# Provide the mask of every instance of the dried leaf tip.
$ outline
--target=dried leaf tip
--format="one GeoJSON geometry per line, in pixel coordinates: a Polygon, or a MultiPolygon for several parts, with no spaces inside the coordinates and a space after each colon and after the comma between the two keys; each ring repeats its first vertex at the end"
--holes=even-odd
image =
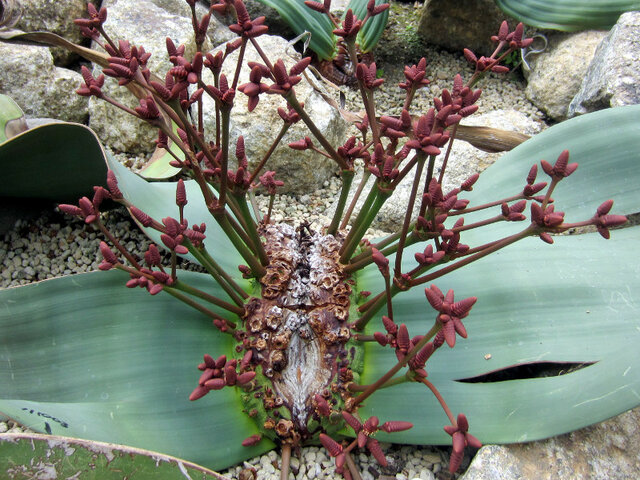
{"type": "Polygon", "coordinates": [[[248,437],[242,441],[242,446],[247,447],[253,446],[257,444],[261,441],[262,437],[258,434],[255,434],[248,437]]]}

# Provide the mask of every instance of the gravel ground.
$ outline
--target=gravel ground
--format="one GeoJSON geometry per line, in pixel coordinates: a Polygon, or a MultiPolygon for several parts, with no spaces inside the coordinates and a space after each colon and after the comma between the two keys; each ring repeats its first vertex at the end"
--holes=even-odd
{"type": "MultiPolygon", "coordinates": [[[[0,288],[12,287],[59,276],[95,270],[99,263],[97,255],[100,236],[86,229],[84,223],[70,218],[50,208],[35,220],[19,220],[12,229],[0,239],[0,288]]],[[[371,462],[369,455],[356,455],[365,479],[411,479],[454,478],[447,472],[448,448],[390,446],[385,449],[392,467],[383,471],[371,462]]],[[[339,189],[338,179],[326,181],[323,189],[303,195],[277,197],[273,217],[276,222],[299,222],[302,218],[309,221],[317,229],[330,222],[327,213],[339,189]]],[[[497,78],[493,76],[483,80],[479,86],[484,92],[479,104],[481,112],[505,108],[516,109],[533,118],[540,119],[543,115],[524,98],[524,83],[512,76],[497,78]]],[[[461,71],[466,78],[471,74],[470,68],[462,57],[430,49],[422,54],[428,59],[427,76],[433,83],[416,96],[417,111],[425,111],[431,104],[431,99],[443,88],[451,88],[453,75],[461,71]]],[[[300,456],[292,459],[292,477],[301,480],[335,478],[333,463],[321,448],[311,447],[302,449],[300,456]]],[[[253,478],[265,479],[278,478],[277,469],[280,460],[276,452],[271,452],[224,472],[230,478],[247,480],[253,478]]],[[[105,223],[131,250],[144,251],[150,242],[129,220],[123,210],[114,210],[105,214],[105,223]]],[[[388,78],[377,99],[385,113],[397,114],[405,93],[394,86],[403,79],[402,71],[382,63],[381,67],[388,78]]],[[[0,422],[0,432],[21,429],[10,422],[0,422]]],[[[358,97],[355,92],[347,92],[347,107],[358,97]]],[[[140,166],[141,158],[125,160],[132,167],[140,166]]],[[[258,197],[259,205],[266,211],[267,198],[258,197]]],[[[382,232],[371,232],[375,237],[382,232]]]]}

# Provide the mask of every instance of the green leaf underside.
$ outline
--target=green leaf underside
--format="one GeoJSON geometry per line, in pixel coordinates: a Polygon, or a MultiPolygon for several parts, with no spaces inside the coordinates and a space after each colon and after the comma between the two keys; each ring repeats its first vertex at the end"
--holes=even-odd
{"type": "Polygon", "coordinates": [[[279,14],[289,25],[296,34],[299,35],[306,31],[311,33],[311,37],[309,45],[310,49],[314,51],[320,60],[331,60],[335,55],[335,37],[332,32],[334,28],[332,23],[325,15],[311,9],[304,5],[304,0],[256,0],[261,3],[275,9],[279,14]]]}
{"type": "Polygon", "coordinates": [[[23,478],[42,478],[43,474],[54,475],[58,478],[76,478],[79,474],[83,480],[119,480],[123,478],[134,478],[139,480],[159,478],[225,479],[217,473],[186,461],[155,452],[138,449],[120,445],[56,436],[22,433],[24,434],[0,434],[0,471],[23,478]]]}
{"type": "MultiPolygon", "coordinates": [[[[175,176],[180,173],[181,169],[168,164],[175,158],[164,149],[160,149],[157,157],[151,159],[144,168],[140,171],[140,175],[145,178],[151,180],[164,180],[175,176]]],[[[176,153],[181,153],[177,147],[176,148],[173,143],[169,148],[176,153]]]]}
{"type": "Polygon", "coordinates": [[[496,4],[507,14],[526,24],[540,28],[546,28],[567,31],[573,31],[587,29],[609,29],[615,24],[619,16],[626,11],[632,11],[640,9],[640,2],[636,0],[502,0],[496,0],[496,4]]]}
{"type": "Polygon", "coordinates": [[[8,96],[0,93],[0,145],[10,137],[14,135],[16,128],[26,128],[26,123],[24,118],[24,114],[18,105],[8,96]]]}
{"type": "MultiPolygon", "coordinates": [[[[230,337],[219,333],[207,318],[164,293],[151,297],[145,290],[124,288],[127,275],[113,271],[75,275],[0,291],[0,331],[7,333],[0,339],[0,412],[37,431],[45,432],[47,422],[53,434],[79,437],[135,446],[165,453],[190,460],[210,468],[220,469],[272,448],[273,444],[265,440],[255,447],[245,448],[240,445],[243,439],[257,432],[255,424],[241,409],[240,397],[234,389],[225,389],[194,402],[187,400],[201,373],[196,368],[205,352],[217,356],[230,353],[233,345],[230,337]]],[[[220,289],[205,275],[181,271],[181,279],[215,295],[221,295],[220,289]]]]}
{"type": "Polygon", "coordinates": [[[0,145],[0,163],[5,181],[0,183],[0,197],[35,198],[60,202],[75,202],[80,196],[92,194],[94,185],[104,185],[106,176],[105,154],[94,133],[88,128],[80,124],[64,123],[54,123],[36,127],[14,137],[0,145]]]}
{"type": "MultiPolygon", "coordinates": [[[[144,168],[140,171],[140,175],[144,178],[150,180],[164,180],[175,176],[183,169],[170,165],[170,162],[174,160],[174,156],[179,158],[180,160],[184,160],[185,154],[173,141],[169,140],[168,150],[164,149],[156,149],[153,155],[144,168]]],[[[178,128],[176,124],[172,122],[173,133],[177,133],[178,128]]]]}

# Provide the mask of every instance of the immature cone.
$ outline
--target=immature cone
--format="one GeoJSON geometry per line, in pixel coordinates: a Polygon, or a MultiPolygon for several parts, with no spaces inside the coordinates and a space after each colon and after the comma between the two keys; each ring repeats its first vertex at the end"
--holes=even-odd
{"type": "Polygon", "coordinates": [[[343,449],[342,445],[337,442],[327,435],[322,432],[319,436],[319,440],[329,453],[331,457],[335,457],[342,453],[343,449]]]}
{"type": "Polygon", "coordinates": [[[450,459],[449,471],[452,473],[458,470],[462,461],[464,449],[467,445],[477,449],[481,447],[482,443],[474,436],[468,433],[469,425],[465,415],[461,413],[457,418],[456,426],[451,425],[445,426],[444,429],[448,434],[452,436],[452,440],[453,450],[450,459]]]}
{"type": "Polygon", "coordinates": [[[381,273],[385,277],[389,275],[389,261],[380,251],[373,247],[372,248],[372,258],[373,262],[377,265],[381,273]]]}
{"type": "Polygon", "coordinates": [[[316,412],[320,415],[325,417],[329,417],[331,410],[330,406],[324,397],[318,394],[314,396],[316,407],[316,412]]]}
{"type": "Polygon", "coordinates": [[[388,433],[403,431],[407,430],[413,427],[413,425],[411,422],[401,421],[388,421],[381,425],[382,430],[388,433]]]}
{"type": "Polygon", "coordinates": [[[593,218],[594,225],[596,226],[598,232],[603,238],[608,239],[610,238],[609,228],[622,225],[628,221],[627,217],[622,215],[614,215],[609,213],[613,205],[613,200],[607,200],[599,206],[593,218]]]}
{"type": "Polygon", "coordinates": [[[118,263],[118,259],[106,243],[102,241],[99,247],[101,253],[103,257],[103,262],[99,265],[99,269],[105,271],[111,269],[114,265],[118,263]]]}
{"type": "Polygon", "coordinates": [[[176,190],[176,204],[180,207],[184,207],[188,202],[187,200],[185,187],[183,179],[179,179],[177,183],[176,190]]]}
{"type": "Polygon", "coordinates": [[[378,441],[374,439],[370,438],[366,444],[367,448],[378,462],[381,466],[386,467],[388,464],[386,457],[380,446],[378,441]]]}
{"type": "Polygon", "coordinates": [[[343,410],[342,415],[343,417],[346,422],[354,431],[356,433],[360,432],[362,429],[362,423],[353,415],[348,412],[344,411],[343,410]]]}
{"type": "Polygon", "coordinates": [[[331,0],[324,0],[323,3],[315,1],[307,0],[304,3],[307,7],[320,13],[325,14],[329,14],[330,8],[331,0]]]}

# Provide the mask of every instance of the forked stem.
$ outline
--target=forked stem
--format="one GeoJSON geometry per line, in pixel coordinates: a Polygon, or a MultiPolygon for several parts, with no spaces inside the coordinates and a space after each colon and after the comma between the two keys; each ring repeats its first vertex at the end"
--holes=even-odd
{"type": "Polygon", "coordinates": [[[427,334],[409,351],[405,357],[400,360],[387,372],[375,382],[368,386],[366,390],[355,398],[353,404],[355,406],[359,404],[365,400],[376,391],[388,382],[399,371],[420,351],[441,328],[437,321],[427,334]]]}
{"type": "Polygon", "coordinates": [[[365,169],[362,177],[360,182],[347,210],[344,215],[341,223],[339,229],[345,229],[347,225],[359,198],[371,174],[367,169],[365,169]]]}
{"type": "Polygon", "coordinates": [[[416,380],[422,383],[429,388],[440,404],[452,425],[455,426],[457,425],[456,420],[453,414],[440,393],[434,385],[429,381],[425,378],[421,378],[416,380]]]}
{"type": "Polygon", "coordinates": [[[331,222],[326,233],[330,235],[335,235],[337,232],[340,224],[340,220],[345,207],[348,195],[354,176],[354,170],[342,170],[342,187],[340,196],[331,222]]]}
{"type": "Polygon", "coordinates": [[[355,463],[352,458],[350,454],[350,452],[346,452],[345,455],[345,460],[350,473],[351,473],[352,477],[353,480],[362,480],[362,478],[355,463]]]}

